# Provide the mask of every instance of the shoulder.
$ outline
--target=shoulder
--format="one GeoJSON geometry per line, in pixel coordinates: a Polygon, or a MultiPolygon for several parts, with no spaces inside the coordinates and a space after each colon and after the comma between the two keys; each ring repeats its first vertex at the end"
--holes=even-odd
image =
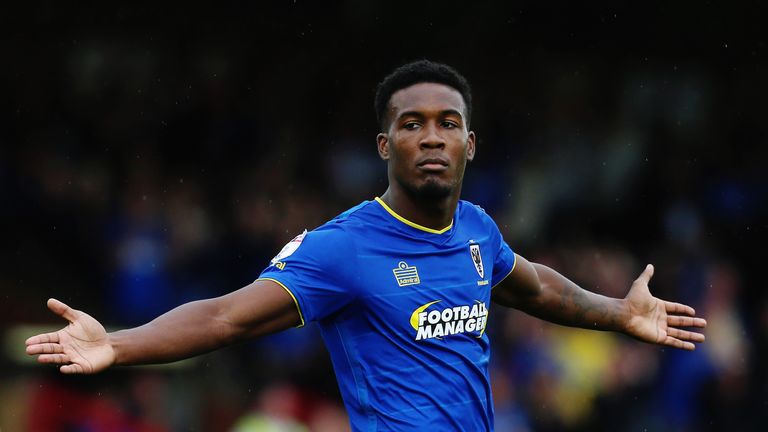
{"type": "Polygon", "coordinates": [[[496,221],[480,206],[467,201],[460,201],[457,210],[458,219],[463,226],[475,232],[481,233],[485,233],[493,238],[502,239],[503,236],[496,221]]]}
{"type": "Polygon", "coordinates": [[[319,244],[325,247],[343,246],[348,250],[354,246],[354,238],[360,235],[361,229],[368,221],[367,214],[371,212],[371,201],[365,201],[343,212],[327,222],[311,231],[304,233],[303,242],[311,245],[315,245],[319,244]]]}
{"type": "Polygon", "coordinates": [[[338,263],[349,262],[355,257],[354,242],[350,237],[344,224],[333,223],[329,222],[311,231],[306,230],[288,242],[270,262],[268,269],[273,267],[281,271],[288,269],[295,271],[301,269],[313,271],[325,271],[335,269],[338,263]]]}
{"type": "Polygon", "coordinates": [[[352,221],[358,218],[363,217],[371,210],[370,208],[373,201],[368,200],[364,201],[357,205],[352,207],[336,216],[328,222],[331,223],[335,222],[338,223],[352,221]]]}
{"type": "Polygon", "coordinates": [[[312,232],[322,232],[332,236],[347,237],[351,237],[360,235],[366,232],[366,227],[376,223],[377,216],[376,205],[374,201],[365,201],[343,212],[316,229],[312,232]]]}
{"type": "Polygon", "coordinates": [[[462,220],[472,220],[486,224],[491,224],[495,226],[495,222],[493,220],[485,211],[482,207],[468,201],[460,200],[457,207],[458,217],[462,220]]]}

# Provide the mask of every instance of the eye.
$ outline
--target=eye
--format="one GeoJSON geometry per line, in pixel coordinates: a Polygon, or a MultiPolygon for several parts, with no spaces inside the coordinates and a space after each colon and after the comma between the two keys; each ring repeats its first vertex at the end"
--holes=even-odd
{"type": "Polygon", "coordinates": [[[458,128],[459,126],[457,122],[450,120],[446,120],[441,123],[442,128],[451,129],[458,128]]]}
{"type": "Polygon", "coordinates": [[[420,125],[419,123],[412,121],[405,123],[402,127],[407,130],[413,130],[417,129],[420,125]]]}

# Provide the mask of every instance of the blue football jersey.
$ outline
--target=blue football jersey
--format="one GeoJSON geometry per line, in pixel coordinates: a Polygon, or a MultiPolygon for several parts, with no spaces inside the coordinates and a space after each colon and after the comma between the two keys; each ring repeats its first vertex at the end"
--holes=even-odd
{"type": "Polygon", "coordinates": [[[295,300],[303,323],[317,321],[330,355],[352,426],[354,431],[403,431],[431,427],[435,430],[476,431],[493,429],[493,409],[488,368],[491,345],[486,334],[491,288],[514,270],[515,255],[503,239],[495,223],[481,208],[465,201],[459,202],[451,225],[441,230],[430,229],[406,220],[377,198],[356,206],[311,232],[302,234],[287,244],[262,273],[259,278],[275,281],[285,288],[295,300]]]}

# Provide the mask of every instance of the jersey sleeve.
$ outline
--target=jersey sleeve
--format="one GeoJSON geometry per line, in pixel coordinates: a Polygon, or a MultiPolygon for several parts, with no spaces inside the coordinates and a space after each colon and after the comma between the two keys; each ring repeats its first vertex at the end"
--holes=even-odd
{"type": "Polygon", "coordinates": [[[494,260],[492,280],[491,286],[494,287],[508,276],[514,269],[516,262],[516,256],[499,232],[499,242],[500,244],[495,256],[494,260]]]}
{"type": "Polygon", "coordinates": [[[516,255],[504,239],[495,221],[481,208],[477,207],[481,213],[486,225],[491,231],[492,244],[494,245],[493,270],[491,284],[492,288],[505,279],[514,269],[516,262],[516,255]]]}
{"type": "Polygon", "coordinates": [[[279,284],[293,297],[301,316],[301,324],[322,319],[336,312],[351,302],[355,295],[354,278],[351,273],[355,266],[354,242],[350,241],[344,230],[336,226],[323,226],[314,231],[300,235],[287,244],[262,272],[257,280],[270,280],[279,284]]]}

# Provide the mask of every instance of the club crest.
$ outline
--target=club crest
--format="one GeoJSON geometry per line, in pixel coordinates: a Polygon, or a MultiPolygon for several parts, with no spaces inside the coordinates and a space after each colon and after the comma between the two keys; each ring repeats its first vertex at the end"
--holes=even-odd
{"type": "Polygon", "coordinates": [[[480,250],[480,245],[477,243],[471,242],[469,246],[470,248],[470,255],[476,270],[481,279],[484,279],[484,268],[480,250]]]}

